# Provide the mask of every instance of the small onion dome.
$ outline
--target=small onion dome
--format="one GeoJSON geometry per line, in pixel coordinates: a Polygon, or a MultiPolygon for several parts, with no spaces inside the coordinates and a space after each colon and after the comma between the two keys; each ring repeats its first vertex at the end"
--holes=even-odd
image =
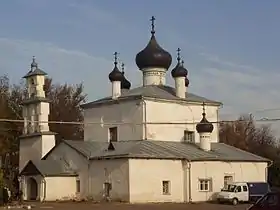
{"type": "Polygon", "coordinates": [[[185,80],[185,87],[188,87],[189,85],[189,80],[186,75],[185,80]]]}
{"type": "Polygon", "coordinates": [[[180,57],[177,58],[178,62],[174,69],[171,72],[171,74],[173,78],[180,77],[186,77],[188,73],[187,69],[185,67],[184,69],[183,62],[184,61],[180,62],[180,57]]]}
{"type": "Polygon", "coordinates": [[[203,115],[203,117],[201,121],[196,125],[196,129],[198,133],[212,133],[213,129],[214,129],[213,124],[209,122],[206,118],[205,110],[202,115],[203,115]]]}
{"type": "Polygon", "coordinates": [[[115,66],[111,73],[109,75],[109,79],[111,82],[116,81],[122,81],[123,79],[123,75],[119,70],[117,67],[118,66],[115,66]]]}
{"type": "Polygon", "coordinates": [[[121,89],[125,89],[129,90],[131,86],[131,84],[126,78],[124,75],[124,71],[122,72],[121,72],[123,76],[123,78],[121,82],[121,89]]]}
{"type": "Polygon", "coordinates": [[[155,18],[153,16],[151,20],[152,22],[152,28],[151,33],[152,35],[150,40],[146,47],[136,55],[135,62],[136,60],[136,64],[140,70],[145,68],[154,67],[163,68],[167,70],[170,66],[172,62],[172,57],[170,53],[166,51],[161,47],[159,45],[156,40],[155,36],[154,23],[155,18]]]}

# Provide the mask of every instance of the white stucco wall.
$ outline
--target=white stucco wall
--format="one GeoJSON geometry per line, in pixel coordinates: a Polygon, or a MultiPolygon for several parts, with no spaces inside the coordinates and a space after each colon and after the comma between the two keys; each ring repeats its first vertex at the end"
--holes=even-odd
{"type": "Polygon", "coordinates": [[[41,136],[37,136],[28,138],[20,139],[20,144],[19,163],[19,171],[20,169],[20,172],[30,159],[31,160],[35,163],[37,162],[49,152],[55,145],[55,136],[53,135],[45,135],[41,136]]]}
{"type": "Polygon", "coordinates": [[[78,173],[80,180],[80,192],[79,196],[83,198],[87,197],[88,193],[88,184],[89,186],[88,177],[88,171],[90,167],[89,163],[86,158],[64,143],[61,143],[53,150],[49,157],[50,158],[58,159],[62,159],[67,162],[68,165],[69,163],[70,168],[74,169],[78,173]]]}
{"type": "Polygon", "coordinates": [[[68,177],[63,176],[65,177],[45,177],[44,182],[45,180],[46,185],[45,190],[45,200],[47,201],[64,200],[68,200],[76,198],[77,195],[76,190],[76,181],[77,177],[72,176],[68,177]]]}
{"type": "Polygon", "coordinates": [[[85,124],[84,133],[84,137],[85,141],[91,140],[96,141],[103,141],[108,142],[109,137],[109,133],[108,129],[111,127],[115,127],[115,125],[106,125],[102,126],[99,124],[86,124],[92,122],[101,122],[102,120],[106,123],[115,122],[132,122],[135,124],[130,124],[116,125],[118,128],[118,139],[123,140],[138,140],[142,139],[143,133],[143,127],[141,124],[135,125],[138,123],[142,123],[142,110],[141,101],[136,100],[136,101],[123,102],[114,104],[104,105],[97,107],[89,109],[84,109],[84,120],[85,124]]]}
{"type": "MultiPolygon", "coordinates": [[[[127,124],[117,125],[118,129],[118,139],[123,140],[139,140],[143,139],[167,141],[183,141],[184,130],[195,131],[195,141],[199,143],[199,136],[195,128],[197,124],[189,124],[185,125],[175,124],[153,124],[141,125],[141,123],[149,122],[154,123],[181,123],[186,122],[190,123],[199,122],[202,118],[202,106],[198,104],[175,103],[166,101],[145,100],[145,102],[136,99],[135,101],[123,102],[101,106],[84,110],[84,119],[85,123],[84,136],[85,141],[91,140],[94,141],[108,141],[109,135],[108,127],[114,127],[114,125],[109,126],[97,124],[90,124],[90,122],[128,122],[133,124],[127,124]]],[[[206,106],[207,119],[214,122],[218,121],[218,106],[206,106]]],[[[214,124],[214,129],[211,136],[212,142],[218,142],[217,124],[214,124]]]]}
{"type": "MultiPolygon", "coordinates": [[[[195,123],[199,122],[202,118],[202,106],[194,104],[184,104],[174,103],[159,101],[151,101],[145,100],[147,109],[146,114],[147,122],[159,122],[182,123],[186,122],[191,123],[195,123]]],[[[147,124],[147,139],[151,140],[172,141],[182,141],[184,136],[184,130],[195,131],[195,142],[199,142],[199,136],[196,130],[196,124],[180,125],[182,124],[147,124]]],[[[206,106],[206,117],[209,121],[214,122],[218,121],[218,106],[206,106]]],[[[214,124],[214,129],[211,135],[211,142],[218,142],[218,133],[217,124],[214,124]]]]}
{"type": "Polygon", "coordinates": [[[215,198],[215,194],[220,191],[224,184],[224,175],[232,175],[234,179],[234,182],[259,182],[257,181],[263,182],[267,181],[267,163],[240,162],[229,162],[211,161],[206,162],[191,162],[191,197],[193,202],[201,201],[205,201],[211,199],[212,197],[215,198]],[[212,192],[199,192],[199,179],[206,179],[211,178],[213,182],[212,185],[212,192]]]}
{"type": "Polygon", "coordinates": [[[184,181],[182,163],[180,160],[171,160],[133,159],[129,159],[129,179],[130,201],[132,203],[159,202],[184,202],[184,181]],[[164,181],[170,181],[170,186],[171,190],[169,195],[164,195],[162,183],[164,181]]]}
{"type": "Polygon", "coordinates": [[[36,175],[38,176],[23,176],[21,182],[21,188],[23,191],[23,198],[24,200],[28,200],[30,195],[30,184],[29,180],[30,178],[34,178],[36,180],[37,184],[37,191],[38,195],[37,199],[41,201],[46,201],[65,200],[69,200],[75,198],[77,194],[76,193],[76,177],[73,176],[69,177],[44,177],[40,175],[36,175]]]}
{"type": "Polygon", "coordinates": [[[100,200],[104,199],[104,183],[107,182],[111,183],[112,187],[110,194],[110,199],[113,201],[122,201],[129,202],[129,165],[127,159],[113,159],[111,160],[101,160],[91,161],[91,165],[89,181],[90,185],[90,195],[88,195],[94,199],[92,200],[100,200]]]}
{"type": "Polygon", "coordinates": [[[128,193],[128,188],[129,184],[128,173],[129,168],[128,165],[128,160],[117,159],[109,160],[88,161],[85,157],[81,155],[71,148],[63,143],[61,143],[49,156],[55,159],[59,159],[62,158],[67,161],[71,168],[72,168],[78,172],[80,180],[81,191],[79,194],[79,198],[91,198],[94,200],[102,200],[104,192],[104,183],[108,181],[112,184],[111,199],[119,201],[129,201],[128,193]]]}

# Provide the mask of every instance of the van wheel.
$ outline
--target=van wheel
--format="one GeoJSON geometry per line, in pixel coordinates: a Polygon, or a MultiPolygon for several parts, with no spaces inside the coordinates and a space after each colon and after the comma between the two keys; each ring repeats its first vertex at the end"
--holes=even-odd
{"type": "Polygon", "coordinates": [[[236,198],[235,197],[232,201],[233,206],[234,205],[237,205],[238,203],[238,199],[236,198]]]}

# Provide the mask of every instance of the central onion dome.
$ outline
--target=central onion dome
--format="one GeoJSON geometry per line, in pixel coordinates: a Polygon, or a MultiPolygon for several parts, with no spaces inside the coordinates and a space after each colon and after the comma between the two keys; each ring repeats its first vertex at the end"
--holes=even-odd
{"type": "Polygon", "coordinates": [[[212,133],[213,129],[214,129],[213,124],[209,122],[206,118],[205,108],[205,104],[203,101],[203,112],[202,116],[203,116],[202,120],[196,125],[196,129],[198,133],[212,133]]]}
{"type": "Polygon", "coordinates": [[[163,68],[167,70],[170,66],[172,62],[172,58],[171,54],[163,49],[157,42],[155,37],[154,22],[155,20],[154,15],[151,20],[152,22],[152,28],[151,33],[152,35],[150,40],[146,47],[136,55],[136,64],[140,70],[144,69],[145,68],[154,67],[163,68]]]}
{"type": "Polygon", "coordinates": [[[185,67],[184,69],[183,63],[185,62],[181,61],[180,53],[181,49],[179,47],[177,50],[177,61],[178,61],[176,66],[175,67],[171,72],[171,74],[173,78],[180,77],[186,77],[188,73],[187,69],[185,67]]]}

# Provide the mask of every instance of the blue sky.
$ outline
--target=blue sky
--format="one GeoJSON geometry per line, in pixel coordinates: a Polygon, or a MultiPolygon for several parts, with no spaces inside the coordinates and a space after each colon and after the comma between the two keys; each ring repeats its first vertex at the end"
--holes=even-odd
{"type": "MultiPolygon", "coordinates": [[[[110,94],[110,85],[108,75],[112,68],[113,52],[118,50],[121,59],[126,65],[126,73],[134,87],[141,85],[142,74],[137,68],[134,61],[136,54],[145,47],[150,37],[150,24],[149,19],[153,14],[156,18],[156,34],[158,42],[175,57],[177,47],[181,48],[185,64],[189,71],[190,85],[190,91],[199,95],[224,102],[224,106],[221,112],[225,116],[234,116],[241,113],[255,112],[255,110],[267,109],[280,107],[280,98],[278,94],[280,74],[278,70],[280,53],[280,43],[279,14],[280,1],[274,0],[267,1],[259,0],[236,0],[232,1],[218,0],[181,0],[141,1],[121,0],[117,1],[101,0],[2,0],[0,4],[0,68],[1,74],[8,74],[14,82],[18,82],[23,75],[28,71],[32,56],[36,55],[39,66],[58,82],[77,83],[83,81],[90,100],[110,94]]],[[[263,117],[275,117],[276,111],[271,112],[262,112],[263,117]]],[[[173,81],[169,72],[168,84],[173,85],[173,81]]]]}

